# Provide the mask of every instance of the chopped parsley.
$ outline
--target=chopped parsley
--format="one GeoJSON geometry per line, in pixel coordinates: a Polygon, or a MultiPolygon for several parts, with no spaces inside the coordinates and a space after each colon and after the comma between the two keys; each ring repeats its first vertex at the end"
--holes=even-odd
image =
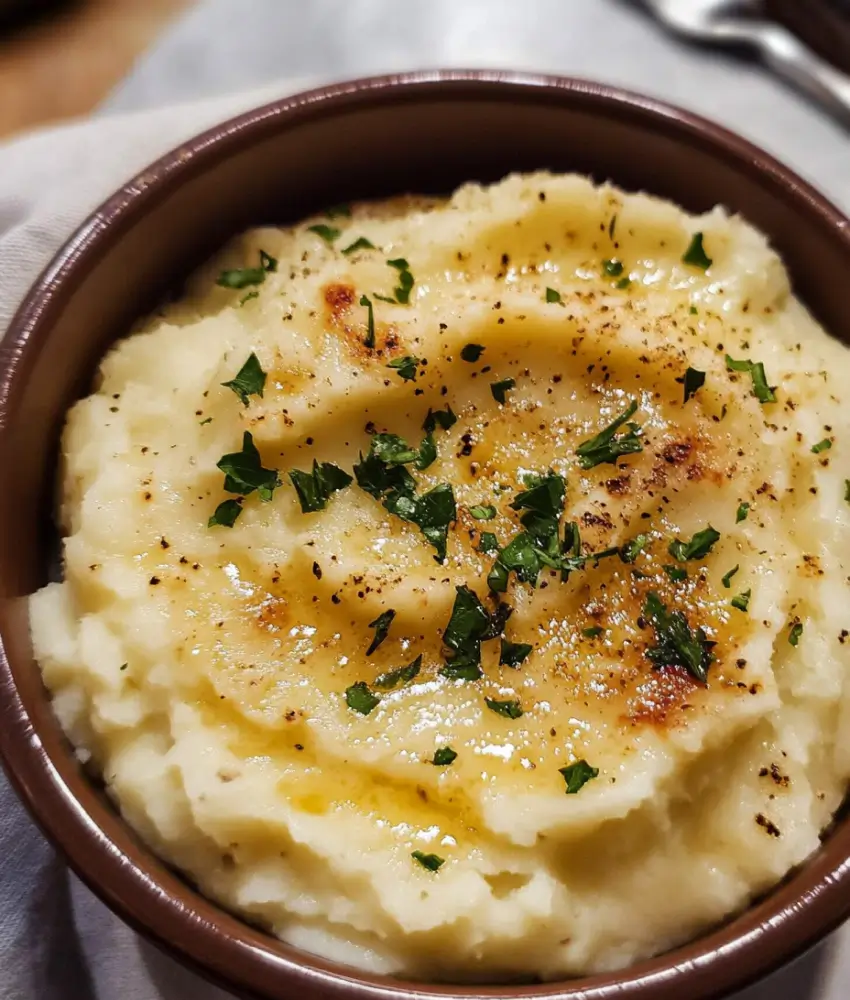
{"type": "Polygon", "coordinates": [[[427,433],[431,433],[438,427],[444,430],[448,430],[457,422],[457,418],[448,403],[444,410],[433,411],[429,408],[427,415],[423,424],[423,428],[427,433]]]}
{"type": "Polygon", "coordinates": [[[474,518],[480,520],[490,520],[496,517],[497,512],[495,506],[487,504],[489,505],[475,505],[468,508],[470,515],[474,518]]]}
{"type": "Polygon", "coordinates": [[[731,580],[739,570],[739,566],[737,565],[722,577],[722,584],[724,588],[729,589],[731,585],[731,580]]]}
{"type": "Polygon", "coordinates": [[[220,384],[231,389],[239,398],[244,406],[249,406],[249,395],[256,395],[262,398],[267,375],[263,370],[256,355],[253,351],[233,379],[220,384]]]}
{"type": "Polygon", "coordinates": [[[631,286],[631,281],[629,277],[625,276],[617,280],[615,287],[620,290],[626,289],[631,286]]]}
{"type": "Polygon", "coordinates": [[[683,667],[697,680],[703,683],[707,682],[707,670],[715,658],[712,649],[716,643],[709,641],[702,627],[692,631],[683,613],[677,610],[670,612],[654,591],[647,594],[643,610],[643,614],[655,631],[657,645],[646,649],[646,655],[657,667],[678,666],[683,667]]]}
{"type": "Polygon", "coordinates": [[[762,362],[754,363],[750,360],[736,360],[727,354],[725,359],[727,370],[750,373],[752,381],[753,393],[762,404],[776,402],[775,390],[768,384],[764,366],[762,362]]]}
{"type": "Polygon", "coordinates": [[[348,246],[342,249],[342,253],[346,255],[352,254],[361,250],[373,250],[377,248],[366,237],[360,237],[348,246]]]}
{"type": "Polygon", "coordinates": [[[791,626],[788,638],[790,645],[796,647],[803,633],[803,626],[801,622],[796,622],[791,626]]]}
{"type": "Polygon", "coordinates": [[[445,860],[436,854],[427,854],[420,851],[414,851],[411,856],[415,860],[424,868],[435,873],[444,865],[445,860]]]}
{"type": "Polygon", "coordinates": [[[395,300],[401,304],[408,304],[411,291],[414,285],[415,281],[413,276],[409,269],[409,263],[403,258],[396,258],[398,259],[387,260],[387,264],[399,272],[398,285],[394,290],[395,300]]]}
{"type": "Polygon", "coordinates": [[[314,459],[311,471],[291,470],[288,475],[296,492],[303,513],[319,511],[325,509],[328,500],[332,494],[349,486],[353,480],[350,475],[331,463],[319,463],[314,459]]]}
{"type": "Polygon", "coordinates": [[[366,655],[372,655],[387,637],[392,622],[396,616],[396,612],[393,608],[388,610],[380,614],[374,621],[370,622],[368,628],[375,628],[375,634],[367,650],[366,655]]]}
{"type": "Polygon", "coordinates": [[[422,655],[420,654],[408,665],[386,673],[379,675],[374,682],[374,686],[382,690],[389,690],[393,689],[399,685],[408,683],[416,678],[421,671],[422,655]]]}
{"type": "Polygon", "coordinates": [[[688,572],[683,568],[668,564],[662,567],[669,579],[673,582],[682,582],[688,578],[688,572]]]}
{"type": "Polygon", "coordinates": [[[228,499],[219,504],[208,522],[208,527],[221,526],[232,528],[235,522],[241,513],[242,509],[241,503],[235,499],[228,499]]]}
{"type": "Polygon", "coordinates": [[[832,445],[832,441],[829,439],[823,439],[823,440],[814,445],[811,449],[812,453],[817,454],[827,450],[831,449],[832,445]]]}
{"type": "Polygon", "coordinates": [[[484,346],[470,343],[464,346],[460,352],[462,360],[473,363],[478,361],[485,349],[484,346]]]}
{"type": "Polygon", "coordinates": [[[367,308],[367,335],[363,342],[367,349],[374,349],[376,342],[375,333],[374,310],[371,300],[364,294],[362,294],[358,304],[367,308]]]}
{"type": "Polygon", "coordinates": [[[449,525],[457,519],[456,504],[452,484],[440,484],[423,494],[415,496],[408,493],[392,492],[385,497],[384,506],[391,513],[418,526],[426,539],[436,550],[435,560],[440,563],[445,560],[449,525]]]}
{"type": "Polygon", "coordinates": [[[499,665],[504,665],[514,668],[518,668],[530,654],[533,650],[533,645],[526,643],[515,643],[507,640],[503,637],[501,640],[499,665]]]}
{"type": "Polygon", "coordinates": [[[625,412],[594,437],[581,444],[575,451],[582,469],[590,469],[600,464],[616,464],[620,456],[641,452],[644,446],[640,438],[642,430],[637,424],[629,422],[627,433],[617,436],[617,432],[637,410],[639,404],[633,400],[625,412]]]}
{"type": "Polygon", "coordinates": [[[491,699],[485,697],[485,702],[488,708],[495,713],[504,717],[514,720],[519,718],[524,714],[519,701],[515,699],[503,700],[491,699]]]}
{"type": "Polygon", "coordinates": [[[244,305],[246,302],[259,297],[259,293],[256,289],[252,289],[243,296],[239,301],[240,307],[244,305]]]}
{"type": "Polygon", "coordinates": [[[311,226],[307,227],[309,232],[313,232],[328,244],[331,245],[342,235],[342,231],[335,227],[329,226],[325,224],[316,224],[311,226]]]}
{"type": "Polygon", "coordinates": [[[747,590],[733,597],[731,601],[731,606],[743,612],[747,612],[751,595],[751,589],[747,589],[747,590]]]}
{"type": "Polygon", "coordinates": [[[380,697],[372,692],[365,682],[361,681],[348,687],[345,692],[345,696],[348,707],[352,710],[362,715],[367,716],[377,707],[380,702],[380,697]]]}
{"type": "Polygon", "coordinates": [[[427,434],[425,438],[421,442],[418,455],[415,461],[416,469],[423,470],[427,468],[437,459],[437,449],[435,440],[432,434],[427,434]]]}
{"type": "Polygon", "coordinates": [[[236,269],[228,269],[221,272],[216,282],[219,286],[234,289],[241,289],[253,285],[263,284],[267,273],[277,271],[278,261],[264,251],[259,250],[260,266],[256,267],[236,269]]]}
{"type": "Polygon", "coordinates": [[[360,453],[360,459],[353,469],[358,485],[378,500],[382,500],[386,494],[393,492],[413,494],[416,484],[411,474],[401,465],[390,465],[376,455],[373,448],[365,458],[360,453]]]}
{"type": "Polygon", "coordinates": [[[494,399],[500,404],[506,403],[506,392],[515,387],[516,383],[515,379],[511,378],[507,378],[491,383],[490,388],[494,399]]]}
{"type": "Polygon", "coordinates": [[[582,629],[582,636],[589,639],[595,638],[602,634],[604,631],[603,627],[599,626],[593,626],[582,629]]]}
{"type": "Polygon", "coordinates": [[[609,238],[613,240],[616,228],[617,221],[619,216],[615,213],[612,217],[609,224],[608,229],[609,238]]]}
{"type": "Polygon", "coordinates": [[[548,303],[560,303],[562,300],[561,294],[556,290],[548,286],[545,291],[545,301],[548,303]]]}
{"type": "Polygon", "coordinates": [[[410,447],[404,439],[397,435],[389,433],[380,433],[373,436],[371,444],[371,452],[386,464],[407,464],[415,461],[418,455],[417,449],[410,447]]]}
{"type": "Polygon", "coordinates": [[[750,510],[750,504],[747,502],[743,502],[737,507],[736,518],[736,523],[740,523],[746,519],[750,510]]]}
{"type": "Polygon", "coordinates": [[[704,247],[704,237],[702,231],[694,234],[688,247],[682,257],[682,261],[686,264],[704,270],[706,270],[712,266],[713,261],[707,254],[704,247]]]}
{"type": "Polygon", "coordinates": [[[224,489],[228,492],[246,496],[256,491],[262,501],[267,502],[272,499],[274,489],[280,485],[277,470],[266,469],[262,466],[260,456],[250,432],[244,431],[242,451],[225,455],[218,461],[217,466],[225,475],[224,489]]]}
{"type": "Polygon", "coordinates": [[[705,383],[706,379],[706,373],[690,367],[688,367],[682,380],[684,387],[684,398],[683,402],[687,403],[705,383]]]}
{"type": "Polygon", "coordinates": [[[605,274],[610,277],[615,277],[619,278],[623,273],[624,269],[623,263],[617,259],[611,259],[603,261],[602,267],[605,274]]]}
{"type": "Polygon", "coordinates": [[[566,784],[566,794],[576,794],[591,780],[595,779],[599,773],[598,769],[590,766],[585,759],[581,759],[570,765],[559,769],[559,773],[563,776],[566,784]]]}
{"type": "Polygon", "coordinates": [[[418,366],[422,360],[413,356],[403,356],[405,357],[395,359],[388,363],[386,367],[397,371],[398,375],[405,381],[415,380],[418,366]]]}
{"type": "Polygon", "coordinates": [[[649,536],[645,534],[640,534],[632,540],[624,544],[620,550],[620,558],[625,563],[633,563],[650,542],[649,536]]]}
{"type": "Polygon", "coordinates": [[[449,745],[436,750],[433,757],[432,764],[439,767],[443,767],[451,765],[457,758],[458,754],[449,745]]]}
{"type": "Polygon", "coordinates": [[[482,676],[480,665],[482,642],[500,635],[511,612],[507,605],[502,605],[491,615],[484,607],[474,591],[464,585],[456,586],[456,595],[451,615],[443,635],[443,642],[452,653],[440,673],[449,679],[476,680],[482,676]]]}
{"type": "Polygon", "coordinates": [[[491,532],[482,532],[480,538],[478,549],[479,552],[486,554],[497,552],[499,548],[498,540],[495,534],[491,532]]]}
{"type": "Polygon", "coordinates": [[[696,533],[688,543],[678,539],[671,542],[668,547],[669,554],[678,562],[684,562],[703,558],[709,553],[716,542],[720,539],[721,535],[710,525],[705,529],[696,533]]]}

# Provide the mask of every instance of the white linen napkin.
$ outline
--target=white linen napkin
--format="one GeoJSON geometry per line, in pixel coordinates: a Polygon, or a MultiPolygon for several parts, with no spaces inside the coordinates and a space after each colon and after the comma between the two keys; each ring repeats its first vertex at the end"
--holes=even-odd
{"type": "MultiPolygon", "coordinates": [[[[631,8],[614,0],[413,0],[402,5],[386,0],[240,0],[209,0],[198,5],[135,70],[100,117],[34,133],[0,147],[0,332],[4,329],[31,282],[68,235],[103,198],[153,159],[192,134],[239,111],[301,88],[292,78],[325,78],[437,65],[498,66],[583,75],[666,98],[714,118],[755,140],[803,174],[846,210],[850,210],[850,135],[755,66],[680,47],[631,8]],[[185,100],[275,79],[285,69],[289,81],[206,100],[185,100]],[[168,100],[173,106],[127,113],[126,108],[154,107],[168,100]]],[[[130,931],[73,878],[46,845],[0,775],[0,1000],[224,1000],[226,995],[165,958],[130,931]]],[[[800,963],[742,994],[739,1000],[845,1000],[850,994],[850,927],[800,963]]]]}

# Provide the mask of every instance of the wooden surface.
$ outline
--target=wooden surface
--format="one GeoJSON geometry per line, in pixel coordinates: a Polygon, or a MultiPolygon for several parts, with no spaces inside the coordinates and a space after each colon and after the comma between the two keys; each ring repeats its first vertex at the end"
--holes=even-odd
{"type": "Polygon", "coordinates": [[[127,72],[141,52],[151,44],[167,25],[192,0],[75,0],[50,16],[0,37],[0,139],[34,126],[88,113],[100,102],[127,72]]]}

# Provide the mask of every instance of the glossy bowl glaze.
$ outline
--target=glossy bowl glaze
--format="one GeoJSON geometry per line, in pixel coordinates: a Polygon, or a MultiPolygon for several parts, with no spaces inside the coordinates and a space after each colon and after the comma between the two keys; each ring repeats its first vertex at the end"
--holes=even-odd
{"type": "Polygon", "coordinates": [[[618,973],[561,983],[497,987],[424,985],[362,975],[286,946],[211,904],[152,854],[121,820],[100,789],[82,772],[55,720],[31,652],[25,596],[44,583],[55,535],[51,528],[58,440],[66,409],[87,388],[98,361],[109,345],[230,235],[252,224],[293,222],[329,203],[408,192],[442,193],[467,180],[491,181],[517,170],[577,171],[674,200],[693,213],[723,204],[767,233],[789,267],[797,293],[830,332],[850,343],[847,285],[850,274],[850,222],[791,172],[742,139],[674,108],[586,82],[486,72],[448,72],[369,79],[312,91],[259,108],[214,128],[163,157],[109,198],[70,239],[35,284],[12,323],[0,353],[0,464],[7,481],[0,498],[0,750],[10,777],[39,824],[89,886],[131,925],[199,972],[242,995],[270,1000],[404,1000],[538,997],[563,1000],[702,1000],[726,995],[803,952],[850,914],[850,821],[840,819],[815,858],[747,912],[686,946],[618,973]]]}

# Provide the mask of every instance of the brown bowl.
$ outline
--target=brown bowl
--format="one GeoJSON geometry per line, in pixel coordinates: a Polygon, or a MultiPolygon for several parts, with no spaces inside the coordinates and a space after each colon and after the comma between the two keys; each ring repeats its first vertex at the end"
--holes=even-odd
{"type": "Polygon", "coordinates": [[[722,203],[766,232],[787,263],[797,292],[830,332],[850,343],[846,288],[850,265],[850,223],[804,182],[755,147],[710,123],[645,98],[574,80],[475,72],[449,72],[378,78],[335,86],[279,101],[224,123],[163,157],[106,201],[67,242],[33,287],[14,319],[0,354],[0,463],[7,485],[0,493],[0,750],[12,781],[36,819],[86,883],[129,924],[199,972],[235,991],[267,1000],[423,1000],[427,998],[546,997],[552,1000],[707,1000],[728,994],[800,954],[850,914],[850,820],[839,820],[816,856],[747,912],[686,946],[617,973],[568,982],[517,987],[460,987],[416,984],[359,974],[288,947],[214,906],[150,853],[81,770],[55,719],[31,651],[25,597],[45,582],[54,540],[51,523],[58,438],[66,409],[87,388],[98,360],[116,337],[234,232],[251,224],[294,221],[328,204],[407,191],[445,192],[466,179],[495,180],[511,170],[579,171],[672,199],[694,213],[722,203]]]}

